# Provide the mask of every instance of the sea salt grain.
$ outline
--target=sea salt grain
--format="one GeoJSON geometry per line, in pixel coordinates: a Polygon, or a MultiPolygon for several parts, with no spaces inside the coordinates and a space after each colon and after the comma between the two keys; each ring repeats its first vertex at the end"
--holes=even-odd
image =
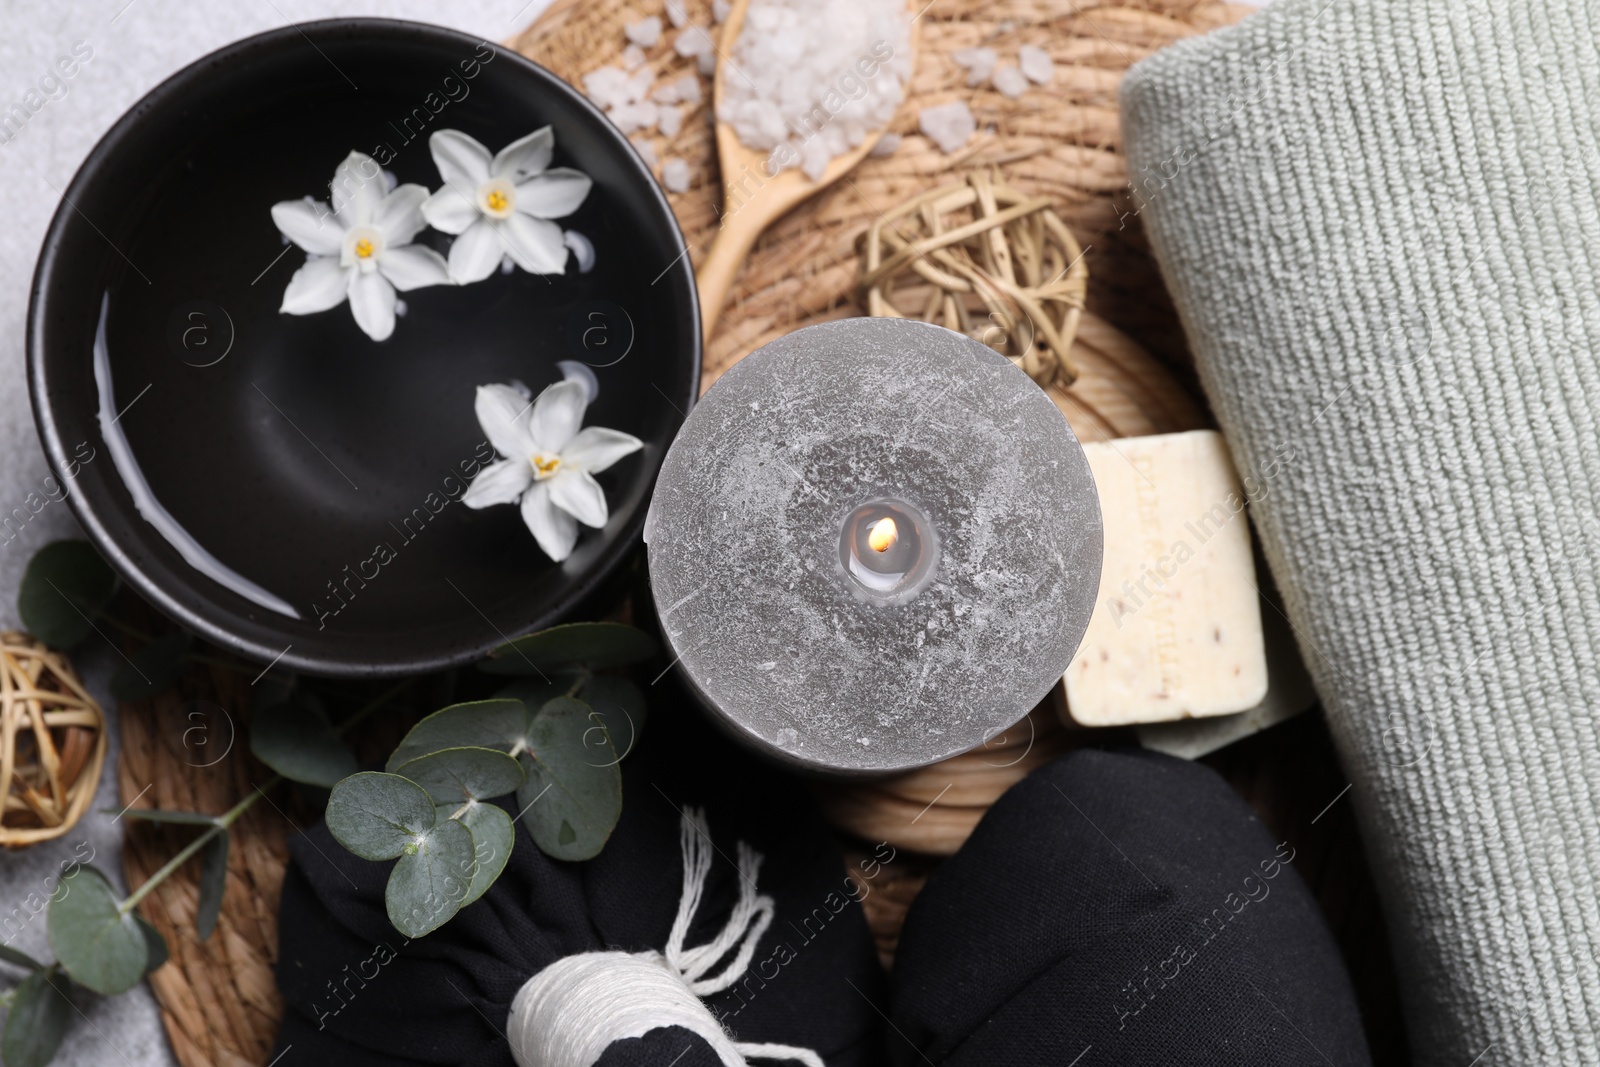
{"type": "Polygon", "coordinates": [[[681,31],[674,40],[674,50],[681,56],[686,58],[700,55],[707,51],[713,50],[714,44],[704,28],[692,26],[681,31]]]}
{"type": "Polygon", "coordinates": [[[1019,51],[1019,62],[1022,73],[1031,81],[1040,85],[1048,85],[1053,78],[1054,66],[1051,56],[1045,49],[1031,45],[1023,45],[1019,51]]]}
{"type": "Polygon", "coordinates": [[[751,0],[742,30],[732,48],[732,61],[743,76],[725,78],[717,119],[728,123],[745,146],[771,152],[769,168],[774,171],[797,166],[815,180],[833,159],[862,144],[868,134],[886,125],[902,100],[910,71],[910,14],[902,0],[751,0]]]}
{"type": "Polygon", "coordinates": [[[713,0],[712,5],[713,18],[716,23],[720,24],[724,22],[730,12],[731,6],[729,0],[713,0]]]}
{"type": "Polygon", "coordinates": [[[629,71],[635,70],[644,64],[647,60],[645,53],[637,45],[631,44],[624,49],[621,58],[623,68],[629,71]]]}
{"type": "Polygon", "coordinates": [[[669,21],[674,28],[680,28],[687,23],[687,12],[678,0],[666,0],[665,9],[669,21]]]}
{"type": "Polygon", "coordinates": [[[682,124],[682,113],[678,107],[669,105],[659,107],[658,127],[662,135],[669,138],[674,137],[680,132],[682,124]]]}
{"type": "Polygon", "coordinates": [[[632,75],[616,66],[604,66],[583,76],[583,81],[586,94],[598,105],[605,109],[612,110],[645,101],[654,79],[653,73],[647,69],[643,69],[632,75]]]}
{"type": "Polygon", "coordinates": [[[647,138],[629,138],[631,143],[649,168],[654,169],[657,163],[657,159],[652,142],[647,138]]]}
{"type": "Polygon", "coordinates": [[[985,47],[975,47],[957,50],[951,54],[953,61],[968,70],[967,86],[977,86],[988,80],[998,61],[998,55],[994,49],[985,47]]]}
{"type": "Polygon", "coordinates": [[[949,104],[922,109],[919,115],[919,128],[923,134],[933,140],[945,154],[952,154],[964,146],[976,131],[975,119],[965,101],[956,101],[949,104]]]}
{"type": "Polygon", "coordinates": [[[895,153],[902,141],[901,135],[896,133],[885,133],[869,152],[869,156],[876,157],[885,157],[895,153]]]}
{"type": "Polygon", "coordinates": [[[682,193],[688,190],[690,182],[689,164],[683,159],[678,157],[670,157],[664,163],[662,169],[662,182],[667,190],[674,193],[682,193]]]}
{"type": "Polygon", "coordinates": [[[995,71],[992,80],[995,89],[1008,98],[1018,98],[1028,89],[1029,81],[1021,70],[1014,66],[1005,65],[995,71]]]}
{"type": "Polygon", "coordinates": [[[680,102],[691,104],[697,104],[701,102],[702,98],[700,83],[698,79],[692,75],[684,75],[676,83],[678,98],[680,102]]]}
{"type": "Polygon", "coordinates": [[[623,133],[627,134],[656,125],[659,119],[659,108],[655,103],[645,102],[623,104],[612,108],[608,115],[623,133]]]}
{"type": "Polygon", "coordinates": [[[631,81],[627,72],[615,66],[605,66],[583,75],[583,83],[586,94],[599,106],[606,108],[626,102],[631,81]]]}
{"type": "Polygon", "coordinates": [[[662,33],[662,23],[660,17],[651,16],[626,26],[625,34],[629,41],[645,49],[653,48],[660,41],[662,33]]]}

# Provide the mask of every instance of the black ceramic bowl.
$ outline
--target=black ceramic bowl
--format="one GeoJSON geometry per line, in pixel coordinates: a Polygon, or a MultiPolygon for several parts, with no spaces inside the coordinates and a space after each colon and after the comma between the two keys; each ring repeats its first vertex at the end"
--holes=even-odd
{"type": "MultiPolygon", "coordinates": [[[[85,529],[130,584],[187,629],[258,660],[325,675],[382,675],[434,669],[471,660],[507,638],[555,623],[618,564],[638,537],[658,466],[697,392],[700,330],[693,275],[678,226],[655,181],[624,137],[594,106],[556,77],[513,53],[442,28],[393,21],[343,20],[291,26],[236,43],[184,69],[143,98],[95,147],[69,187],[45,239],[34,283],[28,333],[29,382],[42,442],[85,529]],[[442,186],[426,140],[435,129],[457,128],[494,150],[546,124],[555,130],[555,165],[579,168],[595,181],[586,202],[560,225],[588,237],[596,252],[592,270],[552,276],[500,272],[473,286],[438,286],[401,294],[407,309],[388,341],[372,342],[356,325],[346,304],[308,317],[278,313],[285,286],[306,255],[284,245],[269,212],[274,202],[326,195],[335,168],[353,148],[377,157],[403,183],[442,186]],[[472,401],[476,385],[519,380],[536,392],[559,378],[565,359],[589,364],[600,387],[584,421],[637,435],[646,446],[599,476],[611,508],[604,530],[584,529],[573,554],[559,566],[541,554],[514,505],[471,511],[459,502],[463,465],[484,458],[472,401]],[[150,518],[161,509],[188,538],[166,535],[150,518]],[[103,324],[106,359],[96,385],[96,334],[103,324]],[[131,491],[130,462],[142,472],[149,494],[131,491]]],[[[443,251],[449,238],[428,230],[419,240],[443,251]]]]}

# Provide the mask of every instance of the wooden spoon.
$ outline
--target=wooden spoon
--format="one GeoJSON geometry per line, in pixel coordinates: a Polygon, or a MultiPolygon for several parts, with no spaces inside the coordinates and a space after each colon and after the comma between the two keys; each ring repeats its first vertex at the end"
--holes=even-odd
{"type": "MultiPolygon", "coordinates": [[[[771,177],[766,168],[770,151],[749,148],[741,142],[729,124],[717,120],[715,129],[719,167],[724,185],[722,222],[709,252],[696,272],[705,339],[711,338],[729,290],[759,236],[773,222],[801,202],[838,181],[873,149],[884,130],[869,131],[862,144],[831,160],[821,177],[814,182],[795,167],[771,177]]],[[[733,0],[721,31],[712,97],[714,115],[722,103],[728,78],[741,76],[731,65],[731,58],[751,0],[733,0]]],[[[908,46],[914,59],[918,38],[918,20],[912,20],[908,46]]]]}

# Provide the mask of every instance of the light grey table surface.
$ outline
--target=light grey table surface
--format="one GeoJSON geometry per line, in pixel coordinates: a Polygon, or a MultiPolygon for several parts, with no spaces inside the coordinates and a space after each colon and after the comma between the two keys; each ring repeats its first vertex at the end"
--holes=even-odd
{"type": "MultiPolygon", "coordinates": [[[[0,130],[0,397],[0,522],[41,490],[48,469],[40,450],[27,397],[24,354],[25,318],[34,264],[45,229],[76,169],[103,132],[144,94],[177,69],[228,42],[292,22],[351,15],[383,16],[441,23],[492,41],[503,40],[542,11],[550,0],[498,0],[474,5],[425,0],[104,0],[47,4],[33,0],[0,0],[0,113],[33,90],[47,100],[8,141],[0,130]],[[56,59],[76,47],[93,53],[70,80],[50,81],[56,59]]],[[[62,840],[0,856],[0,940],[40,958],[49,958],[44,915],[31,913],[52,890],[60,863],[93,848],[93,864],[121,885],[121,823],[96,809],[62,840]]],[[[163,1065],[173,1063],[150,992],[144,986],[117,998],[87,997],[55,1063],[63,1065],[163,1065]]],[[[52,540],[81,535],[66,503],[50,502],[21,526],[21,534],[0,533],[0,629],[18,626],[14,599],[23,570],[33,551],[52,540]]],[[[110,708],[106,685],[116,654],[104,647],[90,647],[75,657],[93,692],[110,708]]],[[[117,808],[112,748],[94,808],[117,808]]],[[[6,986],[20,975],[2,967],[6,986]]]]}

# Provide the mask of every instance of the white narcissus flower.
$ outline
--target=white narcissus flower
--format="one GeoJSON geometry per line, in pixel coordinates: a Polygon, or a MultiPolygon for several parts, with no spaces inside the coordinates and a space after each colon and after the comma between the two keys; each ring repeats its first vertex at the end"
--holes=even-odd
{"type": "Polygon", "coordinates": [[[564,274],[568,254],[560,226],[548,220],[569,216],[587,197],[593,182],[584,174],[571,168],[549,168],[555,137],[548,126],[511,143],[492,157],[488,149],[474,138],[455,130],[438,130],[430,136],[429,147],[445,185],[426,200],[421,209],[429,224],[456,237],[449,251],[449,274],[459,285],[483,280],[491,274],[507,254],[526,271],[539,274],[564,274]]]}
{"type": "Polygon", "coordinates": [[[593,476],[644,445],[636,436],[600,427],[580,428],[589,398],[583,381],[568,379],[549,386],[530,404],[528,390],[509,385],[479,386],[474,409],[486,438],[504,458],[479,472],[461,499],[464,505],[474,509],[520,501],[522,517],[543,551],[558,563],[572,553],[580,523],[595,528],[604,527],[609,514],[604,492],[593,476]]]}
{"type": "Polygon", "coordinates": [[[309,199],[276,203],[270,213],[281,232],[310,255],[285,290],[280,312],[301,315],[328,310],[348,299],[356,322],[373,340],[383,341],[393,333],[397,292],[450,282],[447,263],[435,250],[410,244],[426,224],[420,207],[429,194],[422,185],[406,184],[388,192],[386,178],[375,160],[359,152],[351,152],[336,170],[331,187],[332,206],[309,199]]]}

